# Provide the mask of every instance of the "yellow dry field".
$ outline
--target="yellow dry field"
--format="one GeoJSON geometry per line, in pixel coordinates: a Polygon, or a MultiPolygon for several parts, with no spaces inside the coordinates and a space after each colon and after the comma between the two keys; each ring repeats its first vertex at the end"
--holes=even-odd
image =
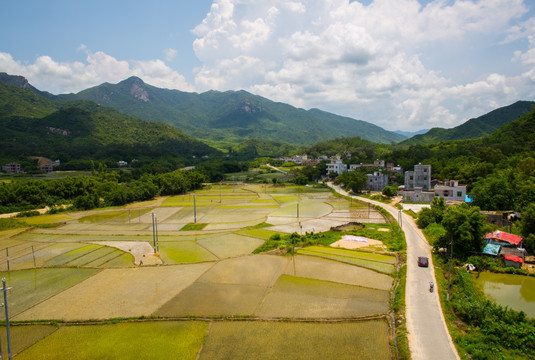
{"type": "Polygon", "coordinates": [[[101,319],[123,317],[149,316],[169,300],[186,288],[211,267],[214,263],[204,263],[200,264],[126,269],[107,269],[72,287],[15,316],[13,320],[53,319],[76,320],[101,319]]]}

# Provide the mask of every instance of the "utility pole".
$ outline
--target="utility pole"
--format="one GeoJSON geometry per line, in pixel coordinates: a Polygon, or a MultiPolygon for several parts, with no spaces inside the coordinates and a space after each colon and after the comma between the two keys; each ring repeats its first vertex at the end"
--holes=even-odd
{"type": "Polygon", "coordinates": [[[447,297],[447,301],[449,301],[450,295],[450,285],[451,271],[451,267],[453,252],[453,234],[451,234],[450,237],[450,246],[451,248],[449,265],[448,276],[448,280],[447,297]]]}
{"type": "Polygon", "coordinates": [[[8,359],[11,360],[12,358],[11,342],[10,333],[9,316],[8,312],[7,291],[11,289],[11,287],[9,288],[6,287],[6,280],[4,277],[2,280],[3,287],[2,290],[4,293],[4,303],[5,311],[6,329],[7,337],[8,355],[8,359]]]}
{"type": "Polygon", "coordinates": [[[297,203],[297,218],[299,218],[299,203],[297,203]]]}
{"type": "Polygon", "coordinates": [[[158,253],[159,251],[159,241],[158,234],[157,221],[157,217],[155,217],[155,227],[156,243],[156,248],[155,248],[158,253]]]}
{"type": "Polygon", "coordinates": [[[152,221],[153,237],[153,243],[154,253],[156,253],[156,244],[155,227],[155,217],[153,211],[152,213],[152,221]]]}
{"type": "Polygon", "coordinates": [[[194,223],[196,223],[196,196],[194,193],[193,198],[194,214],[194,223]]]}

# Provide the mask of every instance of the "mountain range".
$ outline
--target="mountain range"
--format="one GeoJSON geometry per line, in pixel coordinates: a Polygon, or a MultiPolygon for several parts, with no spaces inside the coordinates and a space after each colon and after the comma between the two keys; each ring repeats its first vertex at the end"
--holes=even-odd
{"type": "Polygon", "coordinates": [[[47,99],[28,86],[18,87],[25,82],[16,79],[20,83],[13,85],[0,81],[0,157],[7,160],[27,156],[42,156],[50,158],[75,159],[112,159],[129,161],[134,158],[153,158],[172,157],[187,158],[216,155],[221,154],[217,150],[193,138],[166,124],[146,121],[122,113],[112,108],[99,106],[95,103],[83,100],[57,102],[47,99]]]}
{"type": "Polygon", "coordinates": [[[435,128],[406,140],[407,133],[396,134],[369,123],[333,114],[317,109],[304,110],[282,103],[278,103],[244,91],[209,91],[201,94],[162,89],[146,84],[135,76],[116,84],[105,83],[74,94],[55,95],[36,89],[23,77],[0,73],[0,149],[3,157],[28,154],[54,157],[54,153],[74,152],[87,156],[156,156],[171,156],[190,157],[222,154],[206,143],[221,149],[232,149],[233,154],[275,156],[294,151],[299,146],[309,146],[333,139],[356,136],[364,140],[387,144],[402,141],[402,145],[426,144],[440,141],[483,137],[532,110],[535,102],[523,101],[498,109],[451,129],[435,128]]]}
{"type": "Polygon", "coordinates": [[[199,94],[159,88],[146,84],[138,77],[131,77],[117,84],[106,83],[72,94],[56,96],[56,100],[90,100],[104,106],[112,107],[122,112],[150,121],[167,123],[189,135],[221,148],[226,148],[250,139],[266,140],[297,145],[311,145],[317,142],[341,136],[359,136],[364,139],[380,143],[398,142],[406,138],[367,122],[337,115],[316,109],[307,110],[296,108],[290,105],[273,101],[244,91],[210,91],[199,94]]]}

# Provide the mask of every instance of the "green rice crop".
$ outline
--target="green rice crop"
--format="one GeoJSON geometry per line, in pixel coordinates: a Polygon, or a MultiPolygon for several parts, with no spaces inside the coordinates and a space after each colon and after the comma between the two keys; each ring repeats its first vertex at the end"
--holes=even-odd
{"type": "Polygon", "coordinates": [[[215,237],[199,240],[198,243],[211,252],[220,258],[226,258],[244,255],[252,253],[256,248],[262,245],[263,241],[259,239],[235,234],[226,234],[215,237]]]}
{"type": "Polygon", "coordinates": [[[127,253],[121,252],[123,253],[111,259],[104,262],[99,265],[100,268],[109,268],[122,267],[120,268],[129,267],[134,267],[134,259],[133,255],[127,253]]]}
{"type": "Polygon", "coordinates": [[[50,224],[61,223],[69,221],[74,219],[73,217],[68,215],[69,214],[62,213],[61,214],[43,215],[33,217],[29,218],[25,218],[24,221],[25,222],[30,225],[39,225],[50,224]]]}
{"type": "MultiPolygon", "coordinates": [[[[23,351],[57,330],[57,327],[52,325],[29,325],[15,326],[11,325],[10,328],[12,352],[14,356],[23,351]]],[[[0,328],[0,335],[1,347],[4,351],[4,358],[7,358],[7,344],[6,340],[7,338],[5,325],[0,328]]]]}
{"type": "Polygon", "coordinates": [[[396,260],[395,256],[374,253],[355,250],[336,248],[316,246],[311,246],[306,248],[306,250],[328,254],[340,255],[342,256],[355,258],[364,259],[392,264],[396,264],[396,260]]]}
{"type": "Polygon", "coordinates": [[[285,196],[278,196],[274,197],[274,201],[275,200],[279,203],[297,202],[300,200],[299,196],[296,196],[289,195],[285,196]]]}
{"type": "Polygon", "coordinates": [[[85,266],[93,261],[98,260],[107,255],[116,251],[116,249],[107,246],[103,246],[98,248],[83,255],[65,264],[65,265],[78,267],[85,266]]]}
{"type": "Polygon", "coordinates": [[[8,296],[10,315],[13,316],[42,301],[72,286],[101,271],[96,269],[72,269],[68,268],[52,269],[43,268],[45,269],[36,269],[16,271],[12,271],[8,273],[0,273],[0,276],[7,278],[7,285],[12,288],[8,296]]]}
{"type": "Polygon", "coordinates": [[[208,224],[204,223],[190,223],[185,225],[179,230],[182,231],[187,231],[198,230],[202,230],[208,224]]]}
{"type": "Polygon", "coordinates": [[[267,240],[273,235],[278,233],[278,232],[270,230],[260,228],[258,229],[250,229],[240,230],[236,232],[235,233],[265,240],[267,240]]]}
{"type": "Polygon", "coordinates": [[[200,360],[209,359],[292,359],[299,360],[330,359],[389,360],[393,357],[390,351],[388,325],[382,320],[348,323],[302,323],[280,322],[214,322],[211,327],[210,333],[200,354],[200,360]]]}
{"type": "Polygon", "coordinates": [[[62,266],[67,265],[71,262],[73,262],[78,259],[102,247],[102,246],[98,245],[90,244],[92,245],[87,245],[67,252],[53,258],[49,260],[44,265],[48,267],[57,266],[62,266]]]}
{"type": "Polygon", "coordinates": [[[102,359],[195,359],[206,335],[207,323],[190,321],[189,322],[159,322],[125,323],[102,325],[62,326],[54,333],[18,355],[17,359],[30,359],[34,360],[47,359],[65,360],[102,359]]]}
{"type": "Polygon", "coordinates": [[[159,248],[160,255],[165,264],[172,264],[193,263],[207,261],[214,261],[219,259],[216,256],[197,244],[195,241],[174,241],[176,242],[167,241],[165,242],[161,242],[159,248]]]}
{"type": "Polygon", "coordinates": [[[161,316],[185,316],[189,315],[202,316],[241,316],[252,315],[264,296],[267,288],[250,285],[218,284],[210,283],[205,283],[197,281],[187,288],[156,311],[155,314],[161,316]]]}
{"type": "Polygon", "coordinates": [[[374,270],[382,273],[389,274],[393,274],[395,271],[395,266],[392,264],[359,258],[354,257],[328,253],[310,250],[307,248],[299,249],[298,253],[305,255],[318,256],[324,258],[340,261],[374,270]]]}
{"type": "Polygon", "coordinates": [[[86,216],[79,219],[78,220],[79,223],[88,223],[92,224],[95,223],[108,221],[113,219],[123,214],[128,213],[123,210],[119,211],[108,211],[86,216]]]}
{"type": "Polygon", "coordinates": [[[98,257],[91,261],[84,264],[84,266],[89,267],[101,267],[111,261],[115,259],[124,255],[129,255],[131,261],[133,264],[134,259],[132,255],[118,249],[110,248],[108,248],[109,251],[103,253],[102,256],[98,257]]]}
{"type": "Polygon", "coordinates": [[[297,277],[283,274],[263,302],[257,315],[272,317],[320,318],[347,317],[380,314],[388,312],[389,296],[388,291],[321,280],[297,277]]]}

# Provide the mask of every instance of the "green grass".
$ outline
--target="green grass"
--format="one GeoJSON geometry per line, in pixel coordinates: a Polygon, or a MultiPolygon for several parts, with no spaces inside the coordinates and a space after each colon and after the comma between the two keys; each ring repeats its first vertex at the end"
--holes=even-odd
{"type": "Polygon", "coordinates": [[[208,225],[206,223],[190,223],[185,225],[179,230],[182,231],[190,231],[201,230],[208,225]]]}
{"type": "Polygon", "coordinates": [[[7,279],[7,285],[12,288],[8,296],[10,315],[13,316],[70,287],[98,273],[101,270],[93,269],[72,269],[68,268],[54,269],[48,269],[37,269],[6,272],[0,273],[0,276],[7,279]]]}
{"type": "Polygon", "coordinates": [[[322,324],[318,323],[262,322],[214,322],[200,356],[200,360],[209,359],[292,359],[296,360],[321,359],[367,359],[382,360],[391,359],[388,337],[388,325],[381,320],[350,323],[322,324]]]}
{"type": "Polygon", "coordinates": [[[103,359],[190,359],[194,360],[206,336],[207,323],[191,321],[187,322],[154,322],[75,326],[62,326],[54,333],[18,355],[17,360],[31,359],[33,360],[48,359],[64,360],[103,359]]]}

